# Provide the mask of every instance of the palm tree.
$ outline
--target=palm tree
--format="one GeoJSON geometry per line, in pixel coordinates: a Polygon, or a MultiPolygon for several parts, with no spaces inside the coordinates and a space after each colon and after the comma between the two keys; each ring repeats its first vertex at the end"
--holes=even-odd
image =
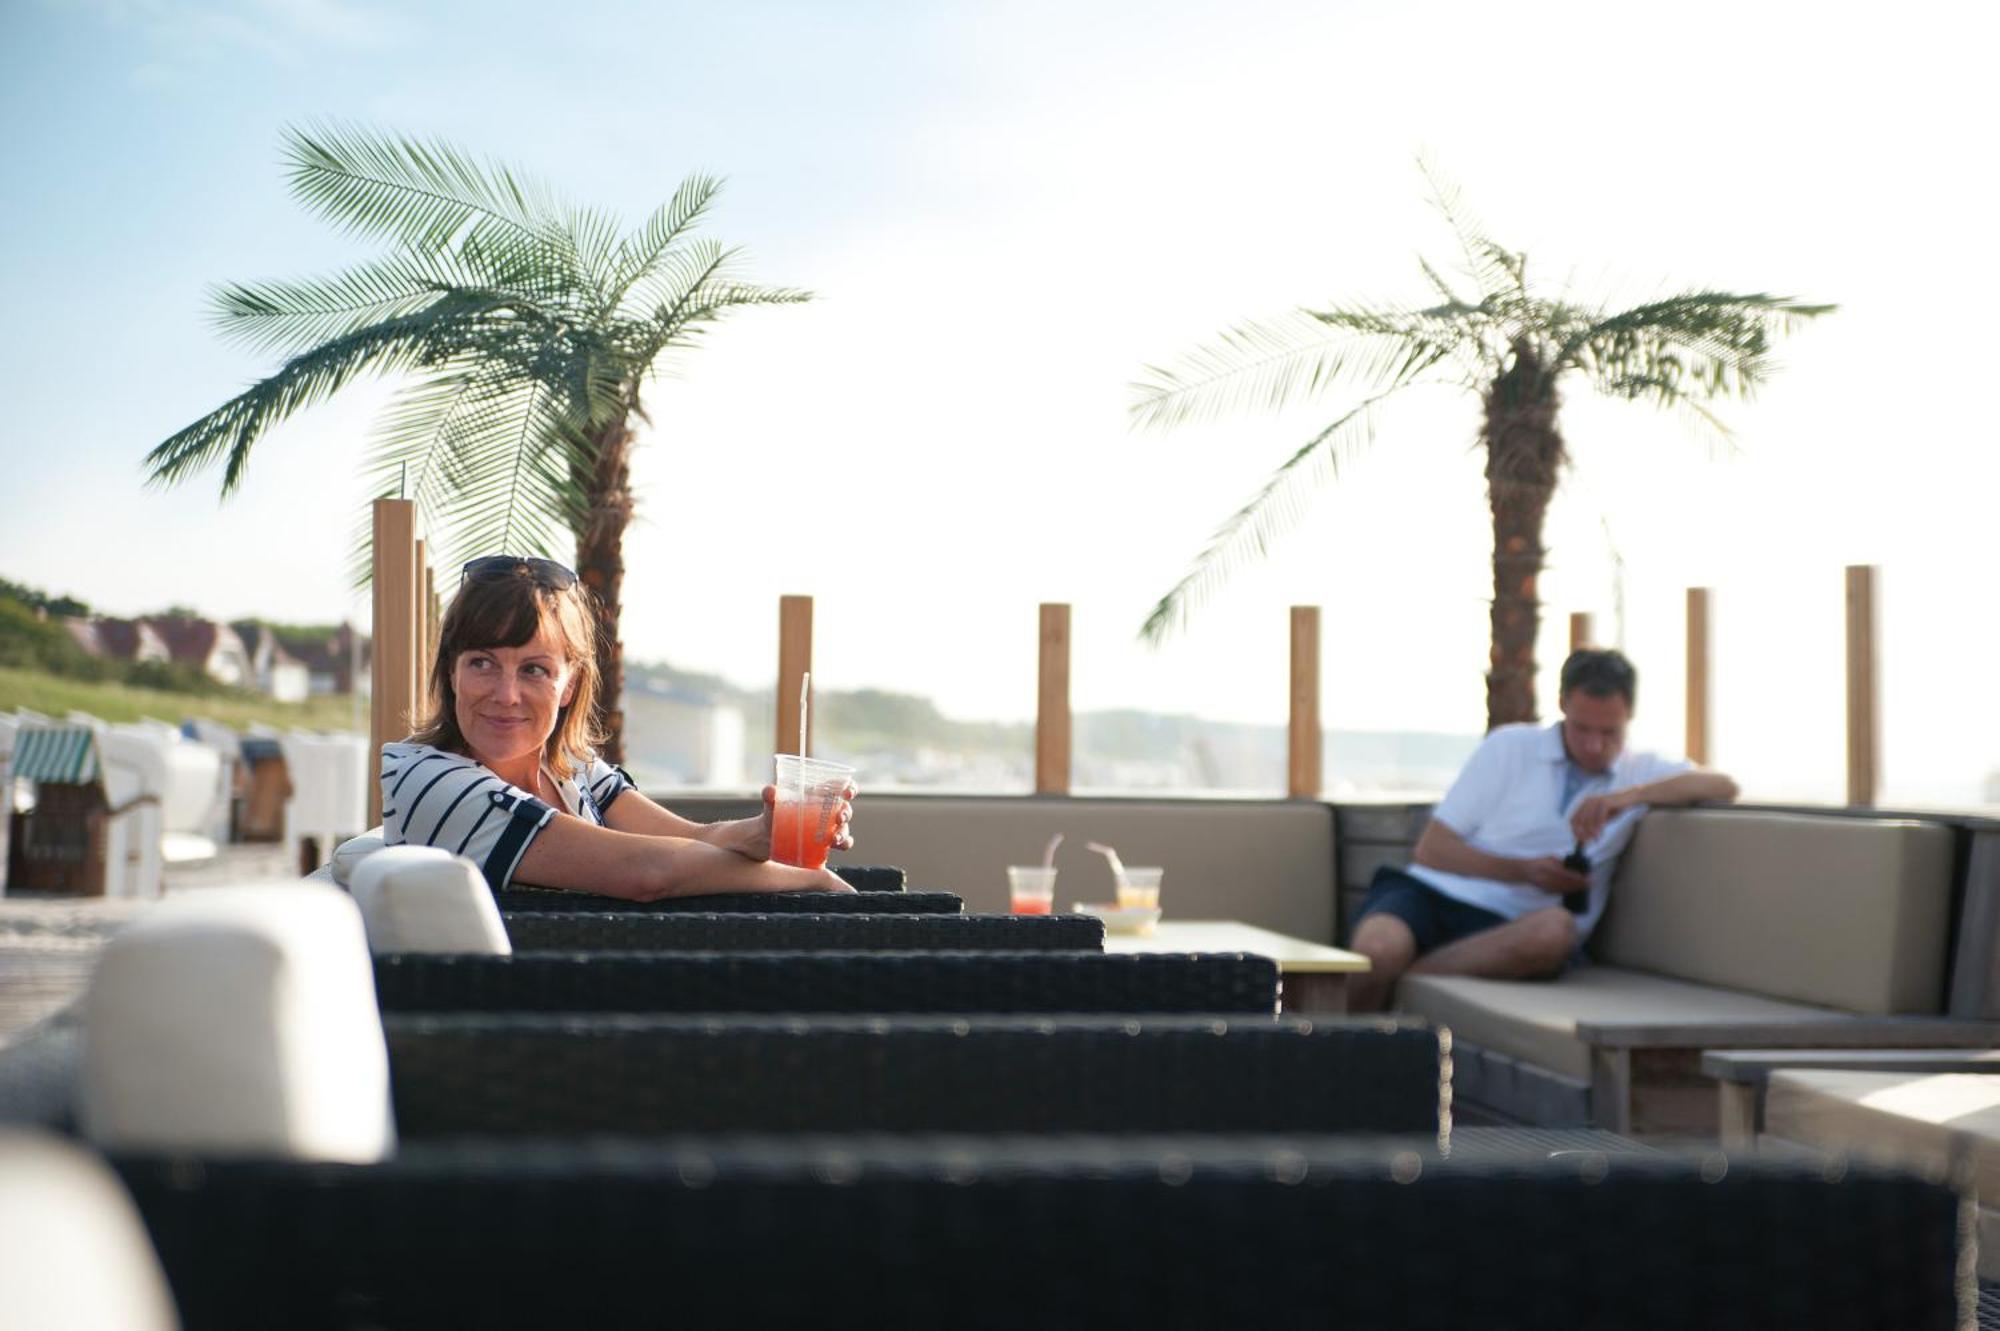
{"type": "Polygon", "coordinates": [[[220,462],[224,498],[241,487],[253,445],[273,426],[368,374],[403,380],[369,459],[376,494],[405,485],[444,568],[459,556],[495,552],[548,555],[559,532],[573,535],[576,569],[598,598],[607,759],[622,761],[622,537],[635,509],[629,482],[635,420],[648,422],[641,391],[726,312],[741,306],[803,302],[809,293],[751,285],[737,278],[738,252],[693,234],[720,189],[718,179],[691,175],[642,226],[626,235],[603,212],[560,205],[543,188],[512,171],[476,161],[448,144],[328,126],[285,132],[285,153],[292,193],[309,209],[346,231],[387,241],[386,255],[329,277],[219,287],[212,308],[220,331],[254,350],[284,355],[280,369],[150,450],[150,480],[171,485],[220,462]]]}
{"type": "Polygon", "coordinates": [[[1490,663],[1487,678],[1487,726],[1535,719],[1535,645],[1541,616],[1536,587],[1544,559],[1543,520],[1569,459],[1558,419],[1563,381],[1575,377],[1610,397],[1677,409],[1726,442],[1730,432],[1707,404],[1721,397],[1746,397],[1771,374],[1773,337],[1836,308],[1768,295],[1694,290],[1616,311],[1540,294],[1527,279],[1527,257],[1497,245],[1466,213],[1455,192],[1425,168],[1434,201],[1461,242],[1464,275],[1477,293],[1468,298],[1426,261],[1418,261],[1437,302],[1421,306],[1345,305],[1240,325],[1171,367],[1149,367],[1130,410],[1140,427],[1170,427],[1250,408],[1278,409],[1344,384],[1359,387],[1364,395],[1298,447],[1255,494],[1217,529],[1188,572],[1154,607],[1140,633],[1151,644],[1163,641],[1241,565],[1268,552],[1273,539],[1299,521],[1310,486],[1337,478],[1342,462],[1373,440],[1383,405],[1412,387],[1439,383],[1478,394],[1493,542],[1490,663]]]}

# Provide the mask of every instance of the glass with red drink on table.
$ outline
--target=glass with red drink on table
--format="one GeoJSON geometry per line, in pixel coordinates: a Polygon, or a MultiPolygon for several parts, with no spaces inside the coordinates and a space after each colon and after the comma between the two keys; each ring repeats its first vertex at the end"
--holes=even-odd
{"type": "Polygon", "coordinates": [[[1027,915],[1046,915],[1052,913],[1056,870],[1049,866],[1008,866],[1011,913],[1027,915]]]}

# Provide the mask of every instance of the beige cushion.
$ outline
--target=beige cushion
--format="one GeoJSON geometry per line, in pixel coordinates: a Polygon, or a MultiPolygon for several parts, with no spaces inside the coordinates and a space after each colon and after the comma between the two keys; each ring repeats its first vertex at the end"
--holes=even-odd
{"type": "Polygon", "coordinates": [[[123,1186],[99,1160],[56,1138],[26,1133],[0,1133],[0,1317],[8,1326],[46,1331],[167,1331],[177,1325],[173,1303],[147,1233],[123,1186]]]}
{"type": "Polygon", "coordinates": [[[1934,1014],[1941,1011],[1953,854],[1951,833],[1943,826],[1912,821],[1678,809],[1653,811],[1645,818],[1623,860],[1592,950],[1605,963],[1869,1015],[1934,1014]]]}
{"type": "Polygon", "coordinates": [[[1396,1006],[1452,1029],[1458,1039],[1582,1080],[1591,1078],[1589,1048],[1575,1035],[1578,1021],[1706,1022],[1736,1020],[1826,1020],[1831,1014],[1827,1010],[1600,965],[1581,966],[1550,982],[1492,980],[1453,976],[1404,975],[1396,991],[1396,1006]]]}
{"type": "Polygon", "coordinates": [[[1774,1072],[1767,1083],[1764,1130],[1772,1136],[1825,1149],[1852,1151],[1891,1160],[1933,1177],[1949,1178],[1955,1170],[1968,1169],[1980,1198],[2000,1203],[2000,1075],[1964,1073],[1919,1075],[1897,1072],[1787,1070],[1774,1072]]]}
{"type": "Polygon", "coordinates": [[[386,843],[380,826],[343,842],[335,849],[330,862],[334,881],[343,886],[350,885],[355,868],[362,860],[386,847],[386,843]]]}
{"type": "Polygon", "coordinates": [[[1105,902],[1116,896],[1105,858],[1086,849],[1088,840],[1114,845],[1126,864],[1164,866],[1160,903],[1167,919],[1236,919],[1311,941],[1333,942],[1336,883],[1332,810],[1316,801],[1260,802],[1173,800],[1058,800],[869,794],[864,791],[855,807],[856,850],[841,856],[845,862],[901,866],[914,888],[938,888],[960,893],[970,912],[996,912],[1008,909],[1007,865],[1039,863],[1052,833],[1065,834],[1057,856],[1056,906],[1065,912],[1076,902],[1105,902]]]}
{"type": "Polygon", "coordinates": [[[84,1001],[83,1125],[87,1136],[110,1149],[264,1156],[299,1160],[365,1162],[382,1159],[394,1149],[386,1049],[361,916],[352,898],[337,889],[295,882],[278,885],[208,888],[173,895],[136,919],[104,947],[84,1001]]]}
{"type": "Polygon", "coordinates": [[[418,952],[505,955],[511,953],[511,944],[493,896],[478,868],[469,860],[434,846],[397,846],[378,851],[356,867],[350,888],[364,919],[370,949],[377,954],[418,952]]]}

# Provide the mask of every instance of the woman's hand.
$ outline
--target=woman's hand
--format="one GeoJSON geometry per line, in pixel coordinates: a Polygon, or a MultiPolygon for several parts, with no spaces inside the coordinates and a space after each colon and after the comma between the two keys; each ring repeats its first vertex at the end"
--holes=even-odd
{"type": "MultiPolygon", "coordinates": [[[[761,794],[763,808],[758,816],[728,825],[727,835],[716,841],[750,859],[769,860],[771,852],[772,819],[778,791],[774,785],[764,785],[761,794]]],[[[852,800],[859,791],[853,782],[845,787],[834,815],[832,849],[850,850],[854,844],[851,828],[852,800]]]]}

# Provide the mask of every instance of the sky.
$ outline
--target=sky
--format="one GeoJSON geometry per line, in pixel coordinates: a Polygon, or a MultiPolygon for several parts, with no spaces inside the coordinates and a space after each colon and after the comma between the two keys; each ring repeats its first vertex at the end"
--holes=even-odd
{"type": "Polygon", "coordinates": [[[1622,6],[1466,3],[1096,3],[376,4],[353,0],[0,0],[0,394],[0,575],[132,614],[179,602],[220,617],[366,620],[345,575],[370,427],[392,386],[369,383],[271,433],[229,502],[211,473],[170,491],[144,484],[143,453],[276,366],[217,337],[205,306],[214,283],[326,273],[374,253],[292,202],[279,169],[283,128],[329,118],[452,141],[636,222],[696,170],[728,178],[708,233],[745,249],[755,278],[814,290],[814,304],[744,313],[649,394],[625,591],[627,652],[760,684],[774,677],[778,596],[814,595],[820,684],[918,691],[962,718],[1033,715],[1037,602],[1074,605],[1073,702],[1283,722],[1288,605],[1324,607],[1323,715],[1334,729],[1481,730],[1491,547],[1471,396],[1441,391],[1400,404],[1298,529],[1161,650],[1136,643],[1136,628],[1212,531],[1295,446],[1355,399],[1345,388],[1292,410],[1159,434],[1131,428],[1132,381],[1238,321],[1352,300],[1422,301],[1417,256],[1453,254],[1415,165],[1433,159],[1494,235],[1571,296],[1623,305],[1694,286],[1789,294],[1842,307],[1783,344],[1782,370],[1753,403],[1724,405],[1738,448],[1720,461],[1676,419],[1569,390],[1562,423],[1576,462],[1549,516],[1542,706],[1550,714],[1569,611],[1586,609],[1641,665],[1636,743],[1680,746],[1683,589],[1716,589],[1717,761],[1767,797],[1839,798],[1842,754],[1842,565],[1882,567],[1887,795],[1966,803],[2000,765],[2000,617],[1989,613],[2000,455],[1985,390],[1992,265],[1995,10],[1953,3],[1622,6]]]}

